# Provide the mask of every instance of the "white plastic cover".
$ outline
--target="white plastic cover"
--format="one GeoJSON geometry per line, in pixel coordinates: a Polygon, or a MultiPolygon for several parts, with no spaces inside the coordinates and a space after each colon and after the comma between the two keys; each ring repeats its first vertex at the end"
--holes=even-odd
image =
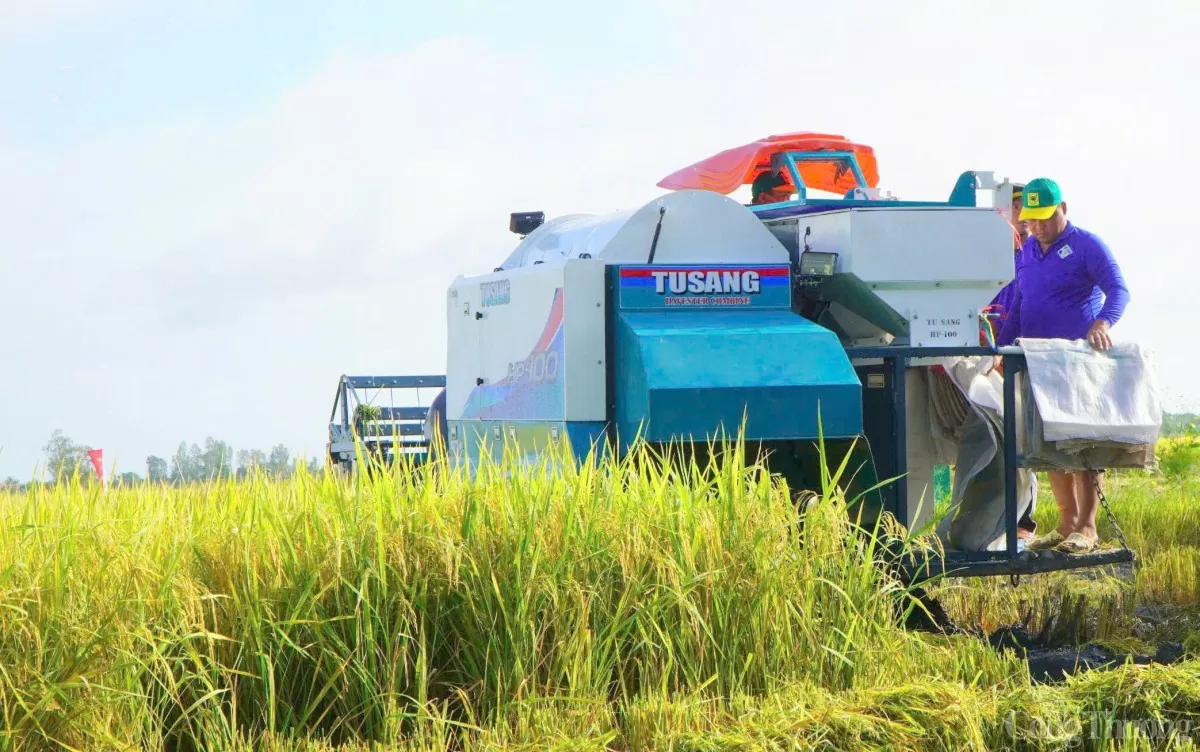
{"type": "Polygon", "coordinates": [[[526,237],[502,264],[504,269],[530,265],[534,263],[580,257],[585,254],[598,258],[601,252],[637,210],[628,210],[609,214],[572,214],[549,219],[526,237]]]}
{"type": "Polygon", "coordinates": [[[689,190],[666,194],[636,209],[596,215],[574,214],[548,220],[524,238],[500,266],[505,270],[585,256],[603,260],[606,264],[647,263],[651,247],[655,249],[654,262],[664,264],[687,263],[789,263],[788,251],[751,211],[734,200],[711,191],[689,190]]]}
{"type": "Polygon", "coordinates": [[[1030,386],[1044,426],[1044,441],[1051,442],[1078,440],[1117,442],[1131,444],[1152,444],[1157,441],[1162,421],[1162,410],[1152,351],[1137,343],[1116,343],[1107,351],[1098,351],[1084,340],[1044,339],[1021,339],[1016,343],[1025,351],[1030,386]]]}

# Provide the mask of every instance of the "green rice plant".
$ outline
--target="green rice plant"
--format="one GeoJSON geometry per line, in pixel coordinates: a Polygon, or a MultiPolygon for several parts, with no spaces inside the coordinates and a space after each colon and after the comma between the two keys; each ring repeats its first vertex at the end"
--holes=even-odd
{"type": "Polygon", "coordinates": [[[1164,439],[1158,443],[1157,455],[1159,468],[1163,475],[1169,478],[1176,479],[1194,475],[1200,470],[1200,434],[1193,429],[1179,436],[1164,439]]]}

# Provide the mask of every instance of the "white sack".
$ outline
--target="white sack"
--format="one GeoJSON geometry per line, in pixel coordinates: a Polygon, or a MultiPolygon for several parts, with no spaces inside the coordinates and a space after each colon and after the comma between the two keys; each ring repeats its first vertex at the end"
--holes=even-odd
{"type": "Polygon", "coordinates": [[[1039,414],[1044,425],[1044,441],[1055,442],[1076,439],[1152,445],[1157,440],[1162,420],[1162,412],[1153,354],[1149,349],[1136,343],[1116,343],[1107,351],[1096,350],[1086,340],[1042,339],[1022,339],[1017,342],[1026,355],[1029,382],[1039,414]]]}

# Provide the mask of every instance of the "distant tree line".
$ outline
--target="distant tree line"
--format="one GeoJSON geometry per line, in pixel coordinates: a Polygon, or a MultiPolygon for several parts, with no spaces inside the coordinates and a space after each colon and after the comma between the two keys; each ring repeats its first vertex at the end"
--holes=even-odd
{"type": "MultiPolygon", "coordinates": [[[[147,458],[147,476],[150,481],[176,483],[199,482],[228,477],[242,478],[256,469],[275,475],[289,476],[295,472],[299,463],[305,462],[302,457],[293,458],[289,449],[283,444],[277,444],[267,454],[258,449],[242,449],[235,452],[227,442],[207,437],[202,449],[198,444],[182,442],[169,460],[153,455],[147,458]]],[[[322,459],[314,457],[306,461],[310,472],[320,472],[324,466],[322,459]]]]}
{"type": "MultiPolygon", "coordinates": [[[[173,455],[167,458],[152,455],[146,458],[145,472],[122,471],[109,478],[109,486],[128,485],[147,479],[152,482],[178,485],[224,478],[244,478],[256,468],[269,474],[286,477],[295,473],[301,464],[306,464],[311,473],[321,473],[324,469],[324,460],[319,457],[310,458],[294,457],[286,445],[277,443],[268,453],[258,449],[234,450],[227,442],[207,437],[202,447],[196,443],[181,442],[173,455]]],[[[57,480],[70,481],[77,479],[85,485],[99,481],[88,455],[92,447],[74,441],[56,429],[43,449],[45,453],[44,482],[52,484],[57,480]]],[[[0,486],[6,488],[27,489],[30,484],[10,476],[0,486]]]]}
{"type": "MultiPolygon", "coordinates": [[[[227,442],[207,437],[202,449],[197,443],[181,442],[175,453],[168,459],[152,455],[146,458],[146,474],[129,471],[121,472],[109,480],[111,486],[139,483],[144,478],[156,483],[182,484],[230,477],[243,478],[256,467],[270,474],[286,477],[294,473],[304,460],[298,457],[293,458],[289,449],[283,444],[277,444],[267,453],[257,449],[234,450],[227,442]]],[[[43,448],[46,454],[45,477],[47,483],[54,483],[56,479],[71,480],[77,477],[85,484],[96,482],[97,478],[87,454],[91,447],[71,440],[57,429],[43,448]]],[[[1161,436],[1200,435],[1200,415],[1189,413],[1175,414],[1164,413],[1161,436]]],[[[26,489],[31,485],[11,476],[0,483],[0,489],[26,489]]],[[[310,472],[317,474],[324,470],[323,458],[313,457],[306,462],[310,472]]]]}

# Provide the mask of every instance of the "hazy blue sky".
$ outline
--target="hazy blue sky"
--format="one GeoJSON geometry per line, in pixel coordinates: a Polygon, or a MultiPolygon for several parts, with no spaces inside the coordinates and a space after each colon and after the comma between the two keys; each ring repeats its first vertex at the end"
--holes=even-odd
{"type": "Polygon", "coordinates": [[[107,462],[144,473],[144,458],[213,434],[242,449],[282,442],[310,456],[322,453],[332,393],[339,374],[444,371],[444,292],[455,274],[489,271],[516,241],[507,231],[509,211],[543,209],[549,215],[628,208],[654,198],[661,176],[724,147],[776,132],[815,129],[842,133],[876,147],[884,186],[903,198],[944,198],[963,169],[990,169],[1019,180],[1046,174],[1061,182],[1074,220],[1109,240],[1133,288],[1129,313],[1113,334],[1155,347],[1167,406],[1200,406],[1196,337],[1197,247],[1187,198],[1198,170],[1200,5],[1188,2],[895,2],[742,4],[692,0],[648,0],[568,6],[560,2],[325,3],[221,0],[171,5],[144,0],[0,0],[0,435],[0,476],[29,477],[53,429],[106,450],[107,462]],[[432,312],[433,326],[414,326],[414,314],[432,312]]]}

